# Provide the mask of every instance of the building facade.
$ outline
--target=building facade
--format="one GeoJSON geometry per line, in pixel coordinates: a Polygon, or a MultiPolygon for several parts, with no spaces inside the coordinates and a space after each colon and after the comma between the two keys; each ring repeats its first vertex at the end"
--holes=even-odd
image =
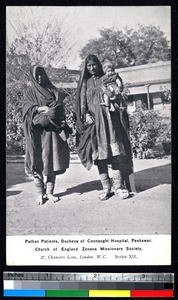
{"type": "Polygon", "coordinates": [[[165,62],[161,62],[143,65],[123,68],[117,69],[117,71],[121,77],[128,92],[128,109],[131,114],[136,108],[144,104],[147,109],[155,109],[159,110],[162,114],[170,116],[171,104],[170,100],[171,88],[171,64],[170,60],[165,62]]]}

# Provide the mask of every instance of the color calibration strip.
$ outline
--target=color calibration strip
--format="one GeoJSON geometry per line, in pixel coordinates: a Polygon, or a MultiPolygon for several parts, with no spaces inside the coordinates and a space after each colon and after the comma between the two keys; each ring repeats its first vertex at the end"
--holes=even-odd
{"type": "Polygon", "coordinates": [[[170,273],[118,273],[48,273],[38,272],[34,273],[30,272],[4,272],[4,297],[81,297],[85,298],[96,297],[124,297],[137,298],[148,297],[152,298],[156,297],[165,298],[174,298],[174,274],[170,273]]]}

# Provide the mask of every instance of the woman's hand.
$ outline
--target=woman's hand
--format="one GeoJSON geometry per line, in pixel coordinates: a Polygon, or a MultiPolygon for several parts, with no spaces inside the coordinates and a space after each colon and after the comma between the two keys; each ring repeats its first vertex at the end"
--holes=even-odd
{"type": "Polygon", "coordinates": [[[87,113],[86,116],[85,123],[88,125],[90,125],[94,123],[94,121],[90,114],[87,113]]]}
{"type": "Polygon", "coordinates": [[[115,95],[119,95],[121,92],[120,93],[120,88],[118,87],[113,90],[113,91],[115,95]]]}
{"type": "Polygon", "coordinates": [[[44,113],[48,113],[50,109],[48,106],[40,106],[42,107],[38,107],[38,113],[42,113],[40,112],[44,113]]]}

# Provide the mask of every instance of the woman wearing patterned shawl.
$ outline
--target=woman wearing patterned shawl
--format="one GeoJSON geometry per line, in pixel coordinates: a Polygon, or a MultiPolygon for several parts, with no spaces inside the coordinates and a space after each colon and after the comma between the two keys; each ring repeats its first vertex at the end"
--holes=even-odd
{"type": "Polygon", "coordinates": [[[69,166],[69,150],[66,136],[68,128],[65,119],[65,115],[62,101],[65,95],[59,92],[51,83],[43,67],[39,66],[35,66],[30,69],[31,79],[31,85],[27,90],[24,96],[23,111],[23,122],[26,141],[25,170],[26,174],[33,177],[35,184],[38,204],[43,204],[45,196],[46,198],[54,202],[58,201],[58,198],[53,195],[56,175],[64,173],[69,166]]]}
{"type": "MultiPolygon", "coordinates": [[[[79,80],[76,97],[76,105],[75,109],[76,119],[77,136],[76,141],[78,153],[82,163],[89,171],[94,163],[97,165],[103,190],[100,196],[101,200],[105,200],[109,198],[111,194],[111,181],[108,174],[108,165],[112,165],[113,175],[113,186],[115,194],[122,198],[128,198],[131,190],[129,180],[129,175],[133,172],[133,168],[129,132],[129,120],[126,108],[118,111],[109,112],[107,107],[100,105],[103,96],[102,83],[103,70],[101,64],[95,55],[89,55],[85,60],[84,67],[79,80]]],[[[113,97],[112,91],[110,97],[113,97]]]]}

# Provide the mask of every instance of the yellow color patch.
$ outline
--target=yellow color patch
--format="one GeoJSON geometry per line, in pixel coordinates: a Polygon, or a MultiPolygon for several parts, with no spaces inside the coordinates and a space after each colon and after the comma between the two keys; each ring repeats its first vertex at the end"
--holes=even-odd
{"type": "Polygon", "coordinates": [[[131,297],[131,291],[129,290],[89,290],[89,297],[131,297]]]}

